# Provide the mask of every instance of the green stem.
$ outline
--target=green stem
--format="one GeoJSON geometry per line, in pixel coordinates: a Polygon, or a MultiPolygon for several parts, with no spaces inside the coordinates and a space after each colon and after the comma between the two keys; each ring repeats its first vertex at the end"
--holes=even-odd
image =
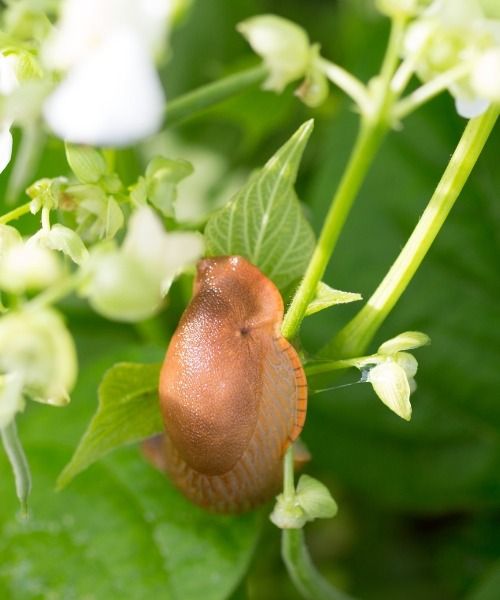
{"type": "Polygon", "coordinates": [[[469,63],[461,63],[456,67],[438,76],[426,83],[398,102],[394,108],[394,118],[398,120],[402,119],[428,101],[438,95],[445,90],[452,84],[464,77],[468,73],[470,72],[471,66],[469,63]]]}
{"type": "Polygon", "coordinates": [[[2,440],[4,448],[10,462],[14,475],[17,496],[20,502],[22,514],[25,518],[28,513],[28,499],[31,489],[31,476],[29,466],[25,454],[18,436],[15,420],[13,419],[6,427],[0,430],[2,440]]]}
{"type": "Polygon", "coordinates": [[[334,360],[330,361],[319,362],[310,364],[304,365],[304,369],[308,377],[312,375],[316,375],[334,371],[338,370],[342,370],[358,366],[352,361],[348,360],[334,360]]]}
{"type": "Polygon", "coordinates": [[[264,81],[268,73],[267,69],[262,65],[229,76],[201,87],[191,92],[185,94],[167,103],[166,118],[166,126],[169,127],[199,112],[235,95],[264,81]]]}
{"type": "Polygon", "coordinates": [[[380,84],[369,108],[364,114],[356,142],[336,193],[333,198],[314,252],[303,279],[295,295],[285,316],[282,328],[283,336],[290,339],[297,334],[307,308],[314,296],[319,282],[323,276],[350,210],[374,157],[390,127],[392,106],[397,97],[391,92],[391,80],[399,60],[399,53],[404,33],[406,20],[402,18],[397,18],[392,21],[391,33],[379,76],[380,84]]]}
{"type": "Polygon", "coordinates": [[[294,474],[294,465],[293,444],[287,450],[284,458],[283,469],[283,492],[285,499],[289,501],[293,501],[295,495],[294,474]]]}
{"type": "Polygon", "coordinates": [[[350,322],[341,330],[332,343],[328,345],[322,354],[346,357],[356,356],[364,352],[379,328],[407,287],[439,232],[466,182],[494,126],[499,114],[498,107],[491,107],[481,116],[470,120],[430,201],[413,232],[396,260],[381,283],[366,304],[350,322]]]}
{"type": "Polygon", "coordinates": [[[21,140],[16,155],[15,160],[7,186],[5,197],[7,206],[12,206],[16,201],[25,187],[29,184],[30,180],[35,172],[39,162],[45,143],[46,135],[40,123],[37,121],[28,125],[23,128],[21,140]]]}
{"type": "Polygon", "coordinates": [[[297,333],[309,304],[314,297],[318,284],[323,276],[353,202],[384,136],[388,127],[379,123],[369,124],[364,123],[361,128],[346,169],[342,178],[327,215],[315,249],[303,279],[293,299],[285,317],[282,328],[283,336],[289,339],[293,338],[297,333]]]}
{"type": "Polygon", "coordinates": [[[304,538],[304,533],[302,529],[287,529],[282,531],[282,557],[291,579],[302,596],[307,600],[348,600],[349,597],[335,588],[327,581],[322,577],[313,564],[307,549],[304,538]]]}
{"type": "Polygon", "coordinates": [[[22,216],[30,211],[31,200],[30,201],[6,213],[0,217],[0,224],[5,224],[22,216]]]}
{"type": "Polygon", "coordinates": [[[76,289],[83,281],[83,273],[79,270],[55,283],[55,284],[39,294],[25,304],[24,308],[30,310],[42,308],[54,304],[65,297],[76,289]]]}

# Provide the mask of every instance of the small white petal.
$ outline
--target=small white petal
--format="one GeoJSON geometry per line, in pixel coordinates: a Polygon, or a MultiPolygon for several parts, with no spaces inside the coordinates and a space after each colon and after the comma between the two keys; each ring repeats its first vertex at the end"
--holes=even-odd
{"type": "Polygon", "coordinates": [[[410,388],[407,376],[403,368],[391,360],[387,360],[371,369],[368,375],[368,380],[372,385],[375,392],[382,402],[400,417],[406,420],[410,420],[412,409],[409,399],[410,395],[410,388]]]}
{"type": "Polygon", "coordinates": [[[459,97],[455,97],[455,104],[457,112],[462,117],[467,119],[471,119],[479,116],[485,112],[490,105],[490,101],[482,98],[476,98],[472,99],[461,96],[459,97]]]}
{"type": "Polygon", "coordinates": [[[203,236],[195,232],[169,232],[165,247],[165,267],[168,274],[175,275],[186,266],[194,264],[202,255],[204,251],[204,245],[203,236]]]}
{"type": "Polygon", "coordinates": [[[167,234],[160,220],[152,209],[144,206],[135,211],[129,220],[128,229],[122,248],[124,253],[140,262],[144,263],[151,271],[156,271],[160,280],[163,278],[165,250],[165,246],[167,238],[167,234]]]}
{"type": "Polygon", "coordinates": [[[381,345],[378,350],[379,353],[389,355],[399,352],[416,348],[429,344],[430,340],[429,336],[421,332],[415,331],[408,331],[388,340],[381,345]]]}
{"type": "Polygon", "coordinates": [[[483,98],[500,103],[500,47],[489,50],[479,58],[471,75],[471,83],[477,94],[483,98]]]}
{"type": "Polygon", "coordinates": [[[9,126],[2,129],[0,129],[0,174],[5,169],[11,160],[12,152],[13,141],[9,126]]]}
{"type": "Polygon", "coordinates": [[[6,56],[0,52],[0,94],[5,95],[11,94],[18,85],[18,80],[16,74],[16,64],[17,60],[14,55],[6,56]]]}
{"type": "Polygon", "coordinates": [[[128,145],[156,132],[160,127],[163,117],[165,99],[159,78],[146,49],[137,37],[128,30],[124,29],[109,37],[102,45],[71,70],[66,78],[45,103],[44,114],[49,125],[58,136],[70,142],[101,146],[119,146],[128,145]]]}
{"type": "Polygon", "coordinates": [[[0,376],[0,430],[10,424],[17,412],[24,410],[25,403],[22,394],[23,378],[18,374],[14,373],[0,376]]]}
{"type": "Polygon", "coordinates": [[[418,367],[418,363],[414,356],[406,352],[397,352],[392,358],[405,372],[408,378],[412,377],[412,378],[416,375],[418,367]]]}

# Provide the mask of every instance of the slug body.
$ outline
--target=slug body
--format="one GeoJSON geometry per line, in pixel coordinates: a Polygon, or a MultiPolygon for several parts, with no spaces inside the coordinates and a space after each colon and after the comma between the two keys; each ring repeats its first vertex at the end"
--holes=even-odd
{"type": "Polygon", "coordinates": [[[305,420],[307,400],[307,385],[304,372],[296,351],[280,334],[284,308],[282,299],[275,285],[254,266],[241,256],[207,258],[199,262],[193,298],[186,310],[170,343],[160,375],[159,395],[166,433],[163,442],[163,465],[177,487],[192,501],[216,512],[241,512],[267,500],[279,490],[282,480],[282,459],[286,449],[300,434],[305,420]]]}

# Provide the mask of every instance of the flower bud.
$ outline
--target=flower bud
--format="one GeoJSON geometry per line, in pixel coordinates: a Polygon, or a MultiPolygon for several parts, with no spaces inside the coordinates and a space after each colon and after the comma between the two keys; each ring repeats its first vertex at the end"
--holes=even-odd
{"type": "Polygon", "coordinates": [[[310,59],[310,46],[308,37],[305,31],[293,22],[274,15],[261,15],[243,21],[237,27],[238,31],[245,37],[255,52],[261,56],[269,72],[269,76],[263,85],[264,89],[280,92],[291,82],[305,75],[310,59]]]}

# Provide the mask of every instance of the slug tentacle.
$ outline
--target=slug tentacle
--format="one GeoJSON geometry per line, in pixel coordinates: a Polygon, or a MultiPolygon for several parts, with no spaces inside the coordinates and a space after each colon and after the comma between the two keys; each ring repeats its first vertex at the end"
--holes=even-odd
{"type": "Polygon", "coordinates": [[[206,259],[199,262],[193,298],[186,310],[172,339],[161,371],[159,392],[166,433],[163,442],[164,464],[174,483],[192,501],[216,512],[235,512],[249,509],[265,501],[278,491],[282,480],[281,460],[288,445],[298,437],[304,424],[307,404],[307,382],[298,356],[292,345],[279,334],[284,311],[282,298],[274,284],[244,258],[232,256],[206,259]]]}

